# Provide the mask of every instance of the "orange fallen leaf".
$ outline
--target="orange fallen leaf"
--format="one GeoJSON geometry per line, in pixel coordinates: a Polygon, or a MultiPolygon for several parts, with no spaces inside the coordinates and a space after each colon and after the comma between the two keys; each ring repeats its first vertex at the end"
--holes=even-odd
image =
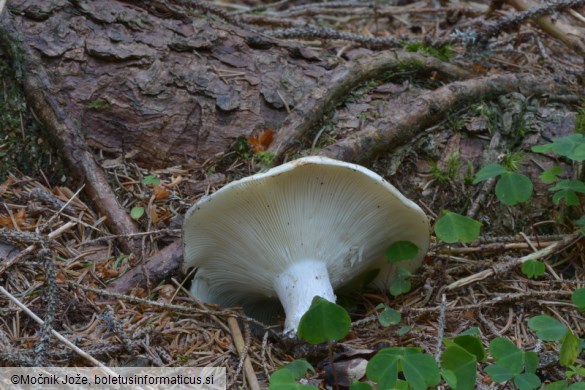
{"type": "Polygon", "coordinates": [[[4,182],[0,184],[0,196],[3,196],[8,190],[16,180],[12,177],[8,177],[4,182]]]}
{"type": "Polygon", "coordinates": [[[260,132],[257,137],[248,137],[247,140],[250,145],[252,149],[253,153],[257,153],[266,150],[271,143],[273,139],[273,129],[269,128],[260,132]]]}
{"type": "Polygon", "coordinates": [[[165,187],[160,185],[158,186],[153,187],[153,191],[154,199],[157,200],[162,200],[167,199],[170,195],[170,191],[165,187]]]}
{"type": "Polygon", "coordinates": [[[25,209],[19,209],[17,212],[12,214],[12,217],[8,216],[0,216],[0,227],[5,227],[11,229],[19,229],[25,227],[26,219],[26,213],[25,209]],[[16,224],[18,226],[13,226],[16,224]]]}
{"type": "Polygon", "coordinates": [[[488,72],[488,68],[485,66],[480,62],[474,62],[472,66],[472,71],[477,74],[484,74],[488,72]]]}
{"type": "Polygon", "coordinates": [[[67,279],[64,273],[58,272],[55,278],[57,283],[64,283],[67,279]]]}
{"type": "Polygon", "coordinates": [[[174,295],[176,290],[174,286],[167,284],[165,284],[159,288],[159,297],[166,301],[170,301],[170,300],[174,295]]]}
{"type": "Polygon", "coordinates": [[[156,205],[152,204],[153,205],[149,205],[148,209],[149,215],[150,218],[153,223],[156,224],[159,222],[159,218],[156,205]]]}
{"type": "Polygon", "coordinates": [[[12,221],[13,220],[9,217],[4,216],[0,216],[0,227],[13,228],[14,228],[12,221]]]}

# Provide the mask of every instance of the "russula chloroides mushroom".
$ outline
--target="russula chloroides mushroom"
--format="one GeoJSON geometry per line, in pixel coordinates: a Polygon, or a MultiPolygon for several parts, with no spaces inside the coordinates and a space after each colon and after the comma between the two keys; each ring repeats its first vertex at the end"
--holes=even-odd
{"type": "Polygon", "coordinates": [[[185,217],[183,230],[185,268],[197,267],[191,288],[192,295],[205,302],[219,304],[223,306],[243,306],[257,313],[263,309],[261,301],[271,297],[278,297],[286,315],[285,332],[295,334],[302,315],[307,311],[316,295],[335,303],[335,290],[349,284],[366,271],[381,269],[373,283],[382,289],[387,286],[394,270],[399,266],[412,271],[420,265],[429,245],[430,236],[428,219],[421,209],[380,176],[361,166],[328,158],[312,156],[298,159],[261,173],[232,182],[211,195],[201,199],[189,209],[185,217]],[[416,258],[396,264],[389,264],[384,255],[385,250],[395,241],[410,241],[420,249],[416,258]]]}

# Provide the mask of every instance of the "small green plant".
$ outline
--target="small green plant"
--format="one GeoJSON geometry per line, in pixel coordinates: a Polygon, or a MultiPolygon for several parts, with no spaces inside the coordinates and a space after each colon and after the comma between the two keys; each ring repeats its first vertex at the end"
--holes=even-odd
{"type": "Polygon", "coordinates": [[[414,259],[418,254],[420,250],[419,250],[418,246],[411,242],[407,241],[397,241],[392,244],[387,248],[385,252],[388,262],[393,263],[399,262],[401,261],[414,259]]]}
{"type": "Polygon", "coordinates": [[[111,107],[111,103],[103,99],[99,98],[94,100],[87,103],[87,108],[91,110],[102,111],[100,110],[105,110],[111,107]]]}
{"type": "Polygon", "coordinates": [[[505,155],[502,160],[502,164],[507,170],[512,172],[516,172],[520,169],[520,165],[524,159],[524,153],[520,152],[514,152],[505,155]]]}
{"type": "Polygon", "coordinates": [[[398,268],[398,270],[394,274],[390,282],[389,292],[392,296],[396,297],[403,294],[408,293],[412,288],[411,284],[409,280],[412,276],[412,273],[406,269],[402,268],[398,268]]]}
{"type": "Polygon", "coordinates": [[[563,174],[562,173],[562,169],[558,166],[554,166],[549,169],[544,171],[539,177],[543,183],[549,184],[552,183],[557,182],[559,179],[559,175],[563,174]]]}
{"type": "Polygon", "coordinates": [[[318,344],[326,342],[330,342],[344,338],[350,330],[351,320],[347,312],[344,308],[321,297],[315,296],[309,309],[303,316],[299,324],[297,335],[306,341],[311,344],[318,344]]]}
{"type": "Polygon", "coordinates": [[[578,193],[585,194],[585,183],[579,180],[562,180],[558,182],[552,187],[548,191],[556,191],[553,197],[553,204],[558,205],[563,199],[568,206],[577,206],[581,203],[577,194],[578,193]]]}
{"type": "MultiPolygon", "coordinates": [[[[349,332],[351,324],[351,320],[348,313],[344,308],[321,297],[315,296],[308,311],[304,314],[300,321],[297,336],[311,344],[319,344],[327,342],[329,347],[330,359],[333,355],[332,348],[332,342],[344,338],[349,332]]],[[[270,390],[301,389],[317,389],[317,387],[304,385],[297,383],[297,380],[304,376],[308,370],[314,372],[313,367],[309,363],[304,360],[297,360],[274,372],[270,377],[270,390]]]]}
{"type": "Polygon", "coordinates": [[[437,162],[434,161],[430,163],[430,167],[433,179],[437,181],[440,185],[443,185],[447,183],[449,178],[444,170],[440,168],[437,162]]]}
{"type": "Polygon", "coordinates": [[[511,206],[520,203],[526,202],[531,198],[533,190],[533,185],[530,179],[525,175],[509,170],[517,166],[517,162],[512,159],[508,161],[508,168],[498,163],[494,163],[487,165],[477,172],[472,184],[477,184],[483,181],[499,176],[495,189],[498,200],[504,204],[511,206]]]}
{"type": "Polygon", "coordinates": [[[437,162],[431,162],[430,166],[433,177],[438,183],[442,185],[447,183],[448,181],[452,181],[456,180],[459,174],[459,170],[463,164],[459,152],[453,152],[447,159],[446,163],[444,168],[441,168],[437,162]]]}
{"type": "Polygon", "coordinates": [[[135,220],[138,220],[144,215],[145,211],[144,207],[140,206],[136,206],[131,209],[130,214],[131,218],[135,220]]]}
{"type": "MultiPolygon", "coordinates": [[[[585,194],[585,183],[580,180],[573,180],[567,179],[559,180],[559,175],[563,172],[559,167],[555,166],[550,169],[542,173],[540,177],[545,183],[555,183],[555,185],[549,188],[549,191],[555,192],[552,199],[554,204],[558,206],[562,200],[568,206],[578,206],[581,204],[579,194],[585,194]]],[[[552,142],[547,144],[534,146],[531,151],[539,153],[553,153],[571,160],[578,163],[585,161],[585,136],[579,132],[562,137],[554,138],[552,142]]],[[[585,216],[574,222],[577,226],[581,226],[581,230],[585,233],[585,216]]]]}
{"type": "Polygon", "coordinates": [[[579,133],[575,133],[570,135],[562,137],[554,138],[552,143],[545,144],[532,147],[532,151],[538,153],[554,153],[560,156],[568,158],[575,161],[585,161],[585,136],[579,133]]]}
{"type": "Polygon", "coordinates": [[[385,305],[382,303],[375,308],[383,310],[379,314],[378,320],[382,326],[387,327],[391,325],[397,325],[401,320],[401,314],[400,312],[385,305]]]}
{"type": "MultiPolygon", "coordinates": [[[[319,390],[316,386],[305,385],[297,383],[297,381],[304,376],[307,370],[301,375],[296,375],[295,372],[289,369],[288,366],[298,361],[295,361],[284,367],[272,373],[270,377],[270,383],[269,390],[319,390]]],[[[314,370],[311,365],[311,370],[314,371],[314,370]]]]}
{"type": "Polygon", "coordinates": [[[454,152],[448,157],[446,167],[447,176],[452,180],[454,180],[457,178],[460,169],[463,164],[460,155],[458,151],[454,152]]]}
{"type": "Polygon", "coordinates": [[[463,243],[469,243],[475,240],[479,237],[480,231],[482,224],[478,221],[473,219],[447,210],[444,210],[441,217],[436,223],[434,228],[436,236],[442,241],[449,244],[458,242],[463,243]]]}
{"type": "Polygon", "coordinates": [[[412,347],[395,347],[381,349],[368,363],[366,373],[369,379],[375,381],[380,389],[392,389],[398,387],[408,389],[408,385],[417,390],[435,386],[440,383],[441,377],[439,368],[435,360],[430,355],[422,353],[420,349],[412,347]],[[400,372],[404,376],[404,380],[399,379],[400,372]]]}
{"type": "Polygon", "coordinates": [[[581,288],[575,290],[572,295],[572,301],[577,307],[579,311],[585,312],[585,288],[581,288]]]}
{"type": "Polygon", "coordinates": [[[251,149],[250,151],[250,146],[246,137],[238,137],[234,142],[231,147],[236,156],[246,160],[251,158],[252,156],[251,149]]]}
{"type": "Polygon", "coordinates": [[[521,268],[522,273],[527,277],[533,279],[543,276],[545,273],[545,264],[537,260],[528,260],[523,262],[521,268]]]}
{"type": "Polygon", "coordinates": [[[446,382],[453,388],[459,390],[470,390],[474,388],[477,374],[477,363],[486,360],[486,354],[480,339],[475,333],[471,330],[456,337],[452,340],[445,340],[444,343],[446,347],[441,359],[442,371],[442,375],[446,382]]]}
{"type": "MultiPolygon", "coordinates": [[[[388,247],[385,253],[389,263],[396,263],[413,259],[417,256],[420,250],[414,243],[407,241],[397,241],[388,247]]],[[[408,279],[412,276],[411,272],[401,267],[400,266],[394,274],[390,282],[390,286],[389,291],[391,295],[396,296],[409,292],[411,288],[411,284],[408,279]]]]}
{"type": "Polygon", "coordinates": [[[146,185],[159,186],[160,184],[160,179],[155,175],[146,175],[142,180],[142,184],[146,185]]]}
{"type": "Polygon", "coordinates": [[[540,378],[535,373],[538,366],[538,355],[534,352],[526,352],[519,348],[511,341],[504,337],[498,337],[490,342],[489,352],[495,361],[495,364],[488,366],[485,370],[492,379],[496,382],[501,383],[513,380],[516,387],[522,390],[529,390],[538,388],[541,384],[540,378]]]}
{"type": "Polygon", "coordinates": [[[558,341],[561,343],[560,352],[560,362],[561,366],[568,367],[574,365],[578,356],[583,349],[582,340],[575,336],[572,331],[558,320],[552,317],[545,315],[540,315],[530,319],[528,322],[529,327],[536,332],[537,336],[544,341],[558,341]]]}

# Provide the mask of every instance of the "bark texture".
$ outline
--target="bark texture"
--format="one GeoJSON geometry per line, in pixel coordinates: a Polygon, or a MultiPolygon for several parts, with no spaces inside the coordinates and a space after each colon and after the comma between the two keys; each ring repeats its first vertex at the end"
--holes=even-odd
{"type": "Polygon", "coordinates": [[[334,64],[317,58],[311,51],[231,25],[172,10],[155,2],[87,1],[50,0],[46,1],[15,0],[8,3],[14,26],[20,35],[22,45],[31,48],[40,58],[40,66],[46,70],[50,93],[71,121],[77,125],[88,145],[108,152],[121,153],[136,152],[135,159],[148,166],[160,166],[193,160],[203,161],[225,151],[236,138],[264,128],[278,128],[287,114],[285,107],[294,108],[311,92],[319,79],[323,78],[334,64]]]}

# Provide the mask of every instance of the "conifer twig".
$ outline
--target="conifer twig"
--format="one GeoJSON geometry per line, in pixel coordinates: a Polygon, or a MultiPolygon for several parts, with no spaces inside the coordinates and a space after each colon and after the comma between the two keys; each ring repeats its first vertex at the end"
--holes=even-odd
{"type": "MultiPolygon", "coordinates": [[[[103,364],[82,350],[59,333],[53,329],[51,331],[52,335],[61,341],[61,342],[74,351],[80,356],[91,362],[94,366],[102,368],[106,372],[110,375],[114,376],[118,375],[112,371],[103,364]]],[[[0,292],[4,295],[19,307],[36,322],[42,325],[45,322],[34,313],[25,305],[0,285],[0,292]]]]}

